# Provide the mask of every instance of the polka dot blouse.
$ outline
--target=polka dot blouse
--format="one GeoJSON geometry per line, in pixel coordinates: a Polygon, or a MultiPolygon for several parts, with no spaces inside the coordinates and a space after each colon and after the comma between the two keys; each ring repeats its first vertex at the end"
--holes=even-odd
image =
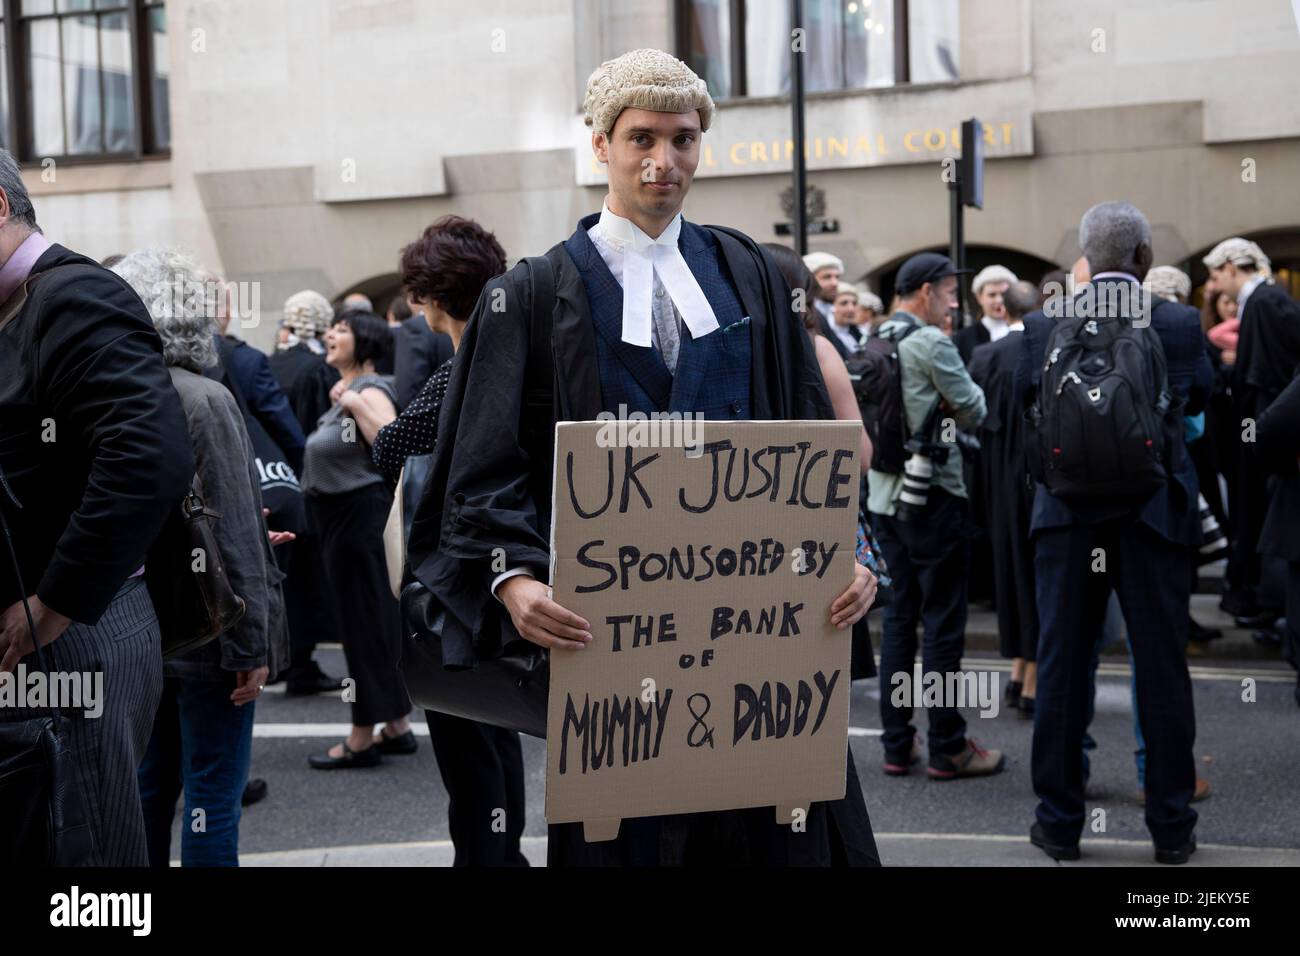
{"type": "Polygon", "coordinates": [[[436,445],[439,414],[450,377],[453,359],[448,359],[432,375],[408,407],[392,422],[379,431],[372,446],[373,460],[390,484],[395,485],[408,456],[431,453],[436,445]]]}

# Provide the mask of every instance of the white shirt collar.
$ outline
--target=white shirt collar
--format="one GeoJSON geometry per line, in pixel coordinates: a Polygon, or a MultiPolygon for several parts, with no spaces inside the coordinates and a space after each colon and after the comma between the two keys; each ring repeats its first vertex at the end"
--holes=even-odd
{"type": "Polygon", "coordinates": [[[676,248],[681,231],[682,217],[680,211],[664,230],[657,239],[653,239],[638,226],[630,220],[613,213],[605,203],[602,208],[598,225],[604,237],[611,243],[625,250],[629,247],[638,252],[645,252],[651,246],[657,244],[676,248]]]}
{"type": "Polygon", "coordinates": [[[981,317],[981,323],[986,328],[990,335],[990,342],[997,342],[1009,332],[1009,323],[1004,319],[995,319],[986,315],[981,317]]]}
{"type": "Polygon", "coordinates": [[[1238,306],[1238,317],[1240,318],[1244,313],[1245,307],[1248,299],[1255,289],[1265,281],[1265,277],[1262,273],[1258,273],[1244,284],[1241,289],[1237,298],[1238,306]]]}
{"type": "Polygon", "coordinates": [[[603,238],[623,254],[621,276],[616,272],[623,288],[623,321],[621,338],[625,343],[647,348],[652,346],[654,277],[658,277],[677,312],[693,338],[697,339],[719,328],[716,315],[681,253],[678,242],[683,224],[680,212],[656,239],[652,239],[631,221],[613,213],[605,204],[595,228],[603,238]]]}

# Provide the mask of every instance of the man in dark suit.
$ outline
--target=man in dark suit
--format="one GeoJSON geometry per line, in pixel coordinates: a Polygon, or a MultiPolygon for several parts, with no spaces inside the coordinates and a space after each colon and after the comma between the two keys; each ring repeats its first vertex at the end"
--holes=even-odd
{"type": "Polygon", "coordinates": [[[980,445],[971,497],[982,504],[981,520],[988,533],[1001,654],[1012,661],[1007,703],[1023,717],[1032,718],[1037,684],[1038,617],[1035,600],[1033,550],[1028,531],[1033,494],[1027,486],[1022,417],[1014,389],[1016,368],[1020,358],[1024,316],[1035,308],[1039,291],[1032,283],[1017,280],[1002,294],[1011,331],[998,341],[975,348],[969,363],[970,378],[984,391],[988,412],[979,432],[980,445]]]}
{"type": "MultiPolygon", "coordinates": [[[[222,367],[238,389],[250,413],[284,454],[284,459],[297,474],[301,475],[305,442],[304,431],[295,416],[285,392],[274,375],[268,357],[236,336],[229,334],[230,310],[228,299],[219,310],[216,321],[219,339],[224,339],[229,346],[223,349],[218,341],[218,353],[222,358],[222,367]]],[[[220,371],[213,371],[207,376],[220,380],[220,371]]]]}
{"type": "MultiPolygon", "coordinates": [[[[572,235],[545,254],[554,284],[551,366],[543,369],[552,393],[540,411],[525,384],[537,367],[529,362],[533,296],[525,262],[486,285],[461,340],[442,408],[438,449],[410,535],[410,567],[444,607],[443,661],[473,664],[475,645],[525,639],[558,654],[572,654],[592,641],[592,625],[550,598],[550,514],[554,421],[595,419],[603,412],[680,412],[723,421],[827,418],[834,415],[809,338],[776,266],[757,242],[732,230],[698,227],[680,215],[714,110],[705,85],[684,63],[661,51],[646,48],[604,63],[589,80],[585,110],[596,158],[608,168],[609,192],[603,210],[584,217],[572,235]],[[521,406],[543,419],[519,423],[521,406]],[[494,567],[493,554],[505,555],[506,570],[494,567]]],[[[847,755],[844,799],[811,804],[805,834],[774,824],[771,807],[623,820],[617,840],[587,844],[577,824],[552,825],[548,842],[548,865],[657,864],[664,862],[867,864],[879,862],[851,753],[847,755]]],[[[846,631],[866,613],[875,585],[860,565],[827,615],[846,631]]]]}
{"type": "Polygon", "coordinates": [[[435,333],[429,328],[425,315],[420,311],[405,320],[394,332],[396,389],[399,407],[405,409],[420,391],[433,373],[452,356],[454,350],[450,337],[442,333],[435,333]]]}
{"type": "MultiPolygon", "coordinates": [[[[186,420],[163,359],[162,345],[145,306],[127,283],[90,260],[44,239],[14,158],[0,148],[0,484],[0,509],[17,553],[17,567],[0,557],[0,672],[39,670],[27,619],[28,608],[51,672],[103,674],[99,713],[63,707],[77,791],[88,819],[92,846],[87,863],[103,866],[145,866],[148,858],[136,770],[147,745],[162,689],[161,635],[143,575],[145,557],[168,513],[188,490],[194,471],[194,456],[186,420]]],[[[0,721],[48,716],[49,710],[0,708],[0,721]]],[[[6,846],[17,820],[0,820],[0,848],[6,846]]]]}
{"type": "MultiPolygon", "coordinates": [[[[1245,429],[1247,421],[1255,421],[1289,384],[1300,361],[1300,307],[1283,289],[1272,282],[1269,260],[1256,243],[1235,236],[1220,243],[1202,260],[1210,271],[1210,281],[1220,292],[1236,298],[1241,321],[1237,360],[1233,373],[1232,392],[1245,429]]],[[[1263,606],[1260,584],[1262,570],[1258,547],[1269,502],[1268,477],[1255,455],[1242,454],[1235,498],[1230,504],[1235,533],[1234,550],[1241,576],[1236,593],[1228,596],[1225,602],[1242,627],[1264,627],[1275,621],[1282,609],[1263,606]]]]}
{"type": "Polygon", "coordinates": [[[1011,285],[1018,281],[1014,273],[1002,265],[990,265],[974,276],[972,291],[981,310],[981,318],[971,325],[959,330],[953,338],[964,363],[969,366],[973,352],[978,346],[1001,340],[1010,331],[1010,322],[1005,305],[1004,296],[1011,285]]]}
{"type": "MultiPolygon", "coordinates": [[[[1190,807],[1196,781],[1193,752],[1195,721],[1185,650],[1188,635],[1190,567],[1199,536],[1196,475],[1179,434],[1169,450],[1170,477],[1144,500],[1121,497],[1063,501],[1038,484],[1030,519],[1035,548],[1040,635],[1032,774],[1039,805],[1030,840],[1055,859],[1077,859],[1084,818],[1082,743],[1086,727],[1090,661],[1112,588],[1117,594],[1128,625],[1136,679],[1138,716],[1147,745],[1146,822],[1154,840],[1157,862],[1182,863],[1194,852],[1196,812],[1190,807]]],[[[1093,279],[1082,297],[1051,302],[1054,311],[1083,310],[1091,297],[1097,322],[1141,322],[1139,285],[1153,262],[1149,222],[1127,203],[1104,203],[1090,209],[1081,220],[1080,239],[1093,279]]],[[[1211,382],[1201,334],[1177,305],[1157,298],[1150,314],[1150,347],[1164,350],[1169,389],[1184,393],[1190,414],[1202,408],[1211,382]]],[[[1053,326],[1051,318],[1036,313],[1026,317],[1016,383],[1036,391],[1053,326]]]]}

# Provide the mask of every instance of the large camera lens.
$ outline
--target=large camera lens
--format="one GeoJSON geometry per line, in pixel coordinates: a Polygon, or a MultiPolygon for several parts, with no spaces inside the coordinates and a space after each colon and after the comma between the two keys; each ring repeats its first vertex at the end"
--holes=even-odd
{"type": "Polygon", "coordinates": [[[902,489],[895,516],[902,521],[916,520],[924,509],[928,501],[928,495],[933,477],[934,467],[930,458],[916,451],[905,461],[902,489]]]}

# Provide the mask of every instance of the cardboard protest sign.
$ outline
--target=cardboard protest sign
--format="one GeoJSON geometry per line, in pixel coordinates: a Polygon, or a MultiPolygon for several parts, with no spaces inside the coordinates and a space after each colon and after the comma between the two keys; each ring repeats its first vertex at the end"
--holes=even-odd
{"type": "Polygon", "coordinates": [[[584,821],[587,840],[613,839],[622,818],[761,806],[775,806],[779,821],[798,825],[811,802],[844,797],[852,632],[829,624],[829,605],[853,580],[859,478],[857,422],[686,422],[678,422],[676,447],[662,447],[669,436],[624,422],[563,423],[557,426],[552,533],[552,597],[590,622],[593,641],[582,650],[551,653],[547,745],[546,819],[552,823],[584,821]]]}

